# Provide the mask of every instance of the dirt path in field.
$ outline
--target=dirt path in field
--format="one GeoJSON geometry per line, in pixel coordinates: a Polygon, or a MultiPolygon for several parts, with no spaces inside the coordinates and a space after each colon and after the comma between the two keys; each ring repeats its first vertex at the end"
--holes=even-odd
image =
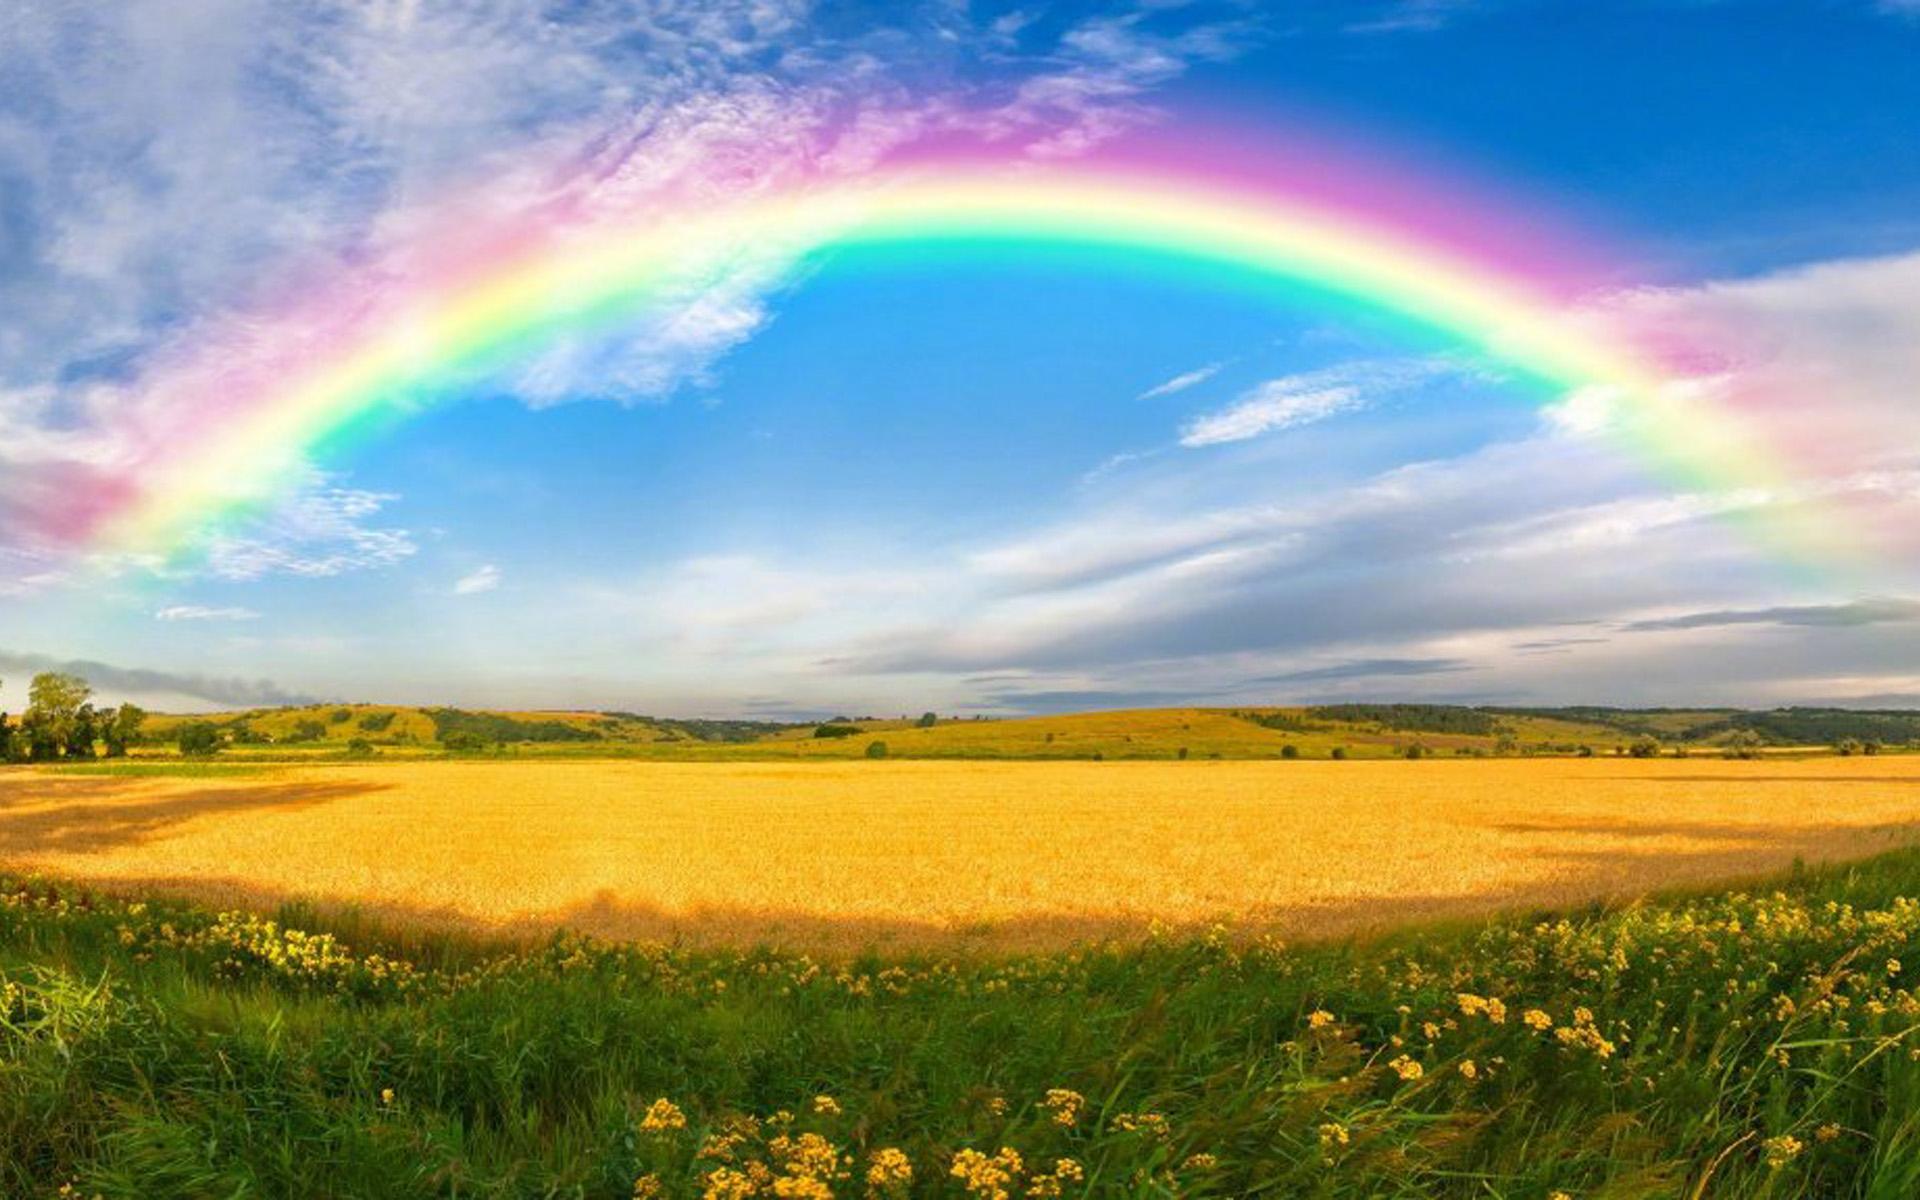
{"type": "Polygon", "coordinates": [[[205,778],[75,776],[28,769],[0,770],[0,867],[255,907],[296,898],[430,926],[518,932],[570,926],[605,936],[854,948],[867,945],[1032,948],[1218,920],[1295,937],[1343,934],[1396,922],[1639,895],[1652,888],[1745,876],[1808,861],[1860,856],[1910,842],[1920,829],[1920,759],[1887,757],[1761,762],[1546,760],[1405,762],[975,763],[404,763],[292,768],[205,778]]]}

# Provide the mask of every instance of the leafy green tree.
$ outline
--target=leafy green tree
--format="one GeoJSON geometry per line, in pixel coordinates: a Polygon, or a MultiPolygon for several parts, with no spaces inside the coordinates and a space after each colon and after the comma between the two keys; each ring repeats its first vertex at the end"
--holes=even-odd
{"type": "Polygon", "coordinates": [[[1750,729],[1738,729],[1728,735],[1722,746],[1722,755],[1728,759],[1754,759],[1760,757],[1763,741],[1759,734],[1750,729]]]}
{"type": "Polygon", "coordinates": [[[372,744],[368,739],[361,737],[353,737],[347,744],[346,753],[349,758],[370,758],[375,756],[376,752],[372,744]]]}
{"type": "Polygon", "coordinates": [[[139,729],[147,715],[144,709],[130,703],[124,703],[115,710],[110,718],[102,722],[102,734],[105,741],[107,757],[124,757],[130,744],[137,738],[139,729]]]}
{"type": "Polygon", "coordinates": [[[820,739],[853,737],[862,732],[859,726],[850,723],[848,719],[836,718],[835,720],[824,723],[815,728],[813,736],[820,739]]]}
{"type": "Polygon", "coordinates": [[[21,722],[28,731],[31,757],[42,760],[57,758],[75,746],[81,735],[82,709],[86,710],[87,757],[91,757],[91,688],[85,680],[77,676],[56,672],[43,672],[33,677],[29,689],[29,704],[21,722]]]}
{"type": "Polygon", "coordinates": [[[1298,746],[1292,743],[1288,743],[1282,746],[1280,753],[1280,757],[1284,759],[1297,759],[1299,756],[1299,750],[1298,746]]]}
{"type": "Polygon", "coordinates": [[[64,748],[66,757],[72,759],[93,759],[96,755],[97,729],[97,712],[92,704],[83,704],[76,712],[68,732],[67,741],[64,748]]]}
{"type": "Polygon", "coordinates": [[[867,744],[865,748],[865,756],[870,759],[881,759],[888,756],[888,747],[886,742],[882,740],[876,740],[867,744]]]}
{"type": "Polygon", "coordinates": [[[81,678],[53,670],[45,670],[33,677],[33,684],[27,685],[27,712],[21,716],[21,726],[31,726],[31,750],[36,758],[57,758],[73,745],[81,732],[81,710],[86,707],[86,732],[92,732],[92,709],[85,704],[95,691],[81,678]]]}
{"type": "Polygon", "coordinates": [[[936,725],[938,719],[936,713],[929,711],[922,714],[916,723],[918,728],[930,728],[936,725]]]}
{"type": "Polygon", "coordinates": [[[221,743],[218,729],[212,722],[197,720],[184,723],[176,730],[177,745],[182,754],[189,757],[210,757],[218,752],[221,743]]]}
{"type": "Polygon", "coordinates": [[[1348,752],[1345,746],[1334,746],[1330,753],[1330,757],[1335,760],[1345,760],[1348,756],[1348,752]]]}
{"type": "Polygon", "coordinates": [[[1861,744],[1857,739],[1850,737],[1839,739],[1835,746],[1836,752],[1841,756],[1852,756],[1861,752],[1861,744]]]}
{"type": "Polygon", "coordinates": [[[1648,759],[1658,757],[1661,749],[1659,741],[1649,736],[1637,739],[1630,745],[1629,750],[1630,755],[1635,758],[1648,759]]]}

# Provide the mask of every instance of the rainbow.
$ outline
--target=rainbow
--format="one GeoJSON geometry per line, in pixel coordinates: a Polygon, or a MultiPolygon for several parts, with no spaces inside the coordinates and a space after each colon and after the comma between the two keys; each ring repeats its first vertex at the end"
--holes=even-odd
{"type": "MultiPolygon", "coordinates": [[[[651,208],[641,217],[568,221],[537,212],[477,237],[450,234],[415,254],[396,287],[348,273],[305,302],[203,346],[161,385],[110,489],[82,516],[80,533],[92,543],[159,554],[181,549],[228,514],[269,500],[303,460],[336,447],[357,428],[462,388],[556,336],[629,322],[740,272],[785,279],[846,249],[888,253],[982,244],[1088,248],[1098,270],[1154,262],[1199,270],[1228,270],[1383,314],[1533,384],[1546,397],[1586,390],[1609,400],[1620,436],[1647,465],[1683,486],[1723,494],[1777,495],[1794,481],[1781,458],[1725,404],[1677,379],[1656,354],[1579,315],[1576,297],[1546,269],[1530,270],[1367,205],[1162,163],[999,164],[955,157],[842,180],[804,180],[737,200],[651,208]]],[[[1807,514],[1767,533],[1791,554],[1832,551],[1832,531],[1807,514]]]]}

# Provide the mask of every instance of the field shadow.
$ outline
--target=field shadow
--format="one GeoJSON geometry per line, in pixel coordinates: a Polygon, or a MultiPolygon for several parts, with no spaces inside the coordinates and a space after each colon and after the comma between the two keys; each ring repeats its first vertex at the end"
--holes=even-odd
{"type": "Polygon", "coordinates": [[[0,863],[51,854],[97,854],[143,843],[197,818],[255,810],[297,810],[388,788],[392,785],[357,781],[294,781],[236,786],[170,787],[155,795],[141,778],[33,776],[0,780],[0,863]]]}
{"type": "MultiPolygon", "coordinates": [[[[1144,940],[1156,918],[1151,911],[1044,914],[954,923],[911,916],[845,916],[804,910],[716,905],[676,911],[604,890],[566,906],[510,920],[493,919],[454,907],[313,893],[235,878],[154,877],[93,880],[77,879],[108,893],[142,898],[163,897],[271,913],[293,911],[305,927],[341,932],[362,946],[421,948],[424,934],[454,934],[483,945],[526,945],[567,929],[614,941],[658,942],[689,947],[777,948],[845,958],[865,953],[995,956],[1144,940]]],[[[1202,933],[1221,921],[1236,939],[1271,934],[1296,943],[1365,940],[1431,926],[1587,911],[1705,889],[1771,884],[1795,864],[1824,865],[1857,860],[1920,842],[1920,824],[1810,826],[1787,832],[1732,825],[1669,823],[1666,830],[1725,844],[1692,850],[1526,847],[1524,856],[1538,867],[1533,877],[1471,891],[1428,890],[1369,896],[1311,896],[1159,925],[1174,935],[1202,933]]],[[[1594,822],[1588,831],[1640,833],[1594,822]]]]}

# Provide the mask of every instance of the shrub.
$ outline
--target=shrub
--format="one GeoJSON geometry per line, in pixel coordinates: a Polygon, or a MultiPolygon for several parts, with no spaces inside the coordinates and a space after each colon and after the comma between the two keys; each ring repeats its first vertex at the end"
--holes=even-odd
{"type": "Polygon", "coordinates": [[[216,726],[206,721],[192,721],[183,724],[176,731],[177,744],[181,754],[191,757],[206,757],[214,755],[220,748],[219,732],[216,726]]]}
{"type": "Polygon", "coordinates": [[[880,759],[888,756],[888,748],[886,742],[881,740],[876,740],[867,744],[865,751],[865,756],[870,759],[880,759]]]}
{"type": "Polygon", "coordinates": [[[917,723],[917,727],[922,728],[930,728],[936,725],[938,719],[936,713],[929,711],[922,714],[917,723]]]}
{"type": "Polygon", "coordinates": [[[326,730],[325,723],[316,719],[304,718],[298,720],[286,738],[287,742],[309,742],[319,740],[325,736],[326,730]]]}
{"type": "Polygon", "coordinates": [[[1297,759],[1299,756],[1299,750],[1297,746],[1289,742],[1281,748],[1280,755],[1284,759],[1297,759]]]}
{"type": "Polygon", "coordinates": [[[330,715],[330,723],[335,724],[341,724],[349,721],[353,715],[351,708],[335,708],[330,715]]]}
{"type": "Polygon", "coordinates": [[[349,757],[358,758],[371,758],[377,753],[371,742],[361,737],[355,737],[347,743],[346,753],[349,757]]]}
{"type": "Polygon", "coordinates": [[[476,753],[484,751],[489,744],[485,738],[474,732],[463,730],[457,730],[442,736],[441,741],[444,748],[451,753],[476,753]]]}
{"type": "Polygon", "coordinates": [[[1189,748],[1185,746],[1180,746],[1177,751],[1177,758],[1181,760],[1186,760],[1189,756],[1189,748]]]}
{"type": "Polygon", "coordinates": [[[1632,757],[1646,759],[1658,757],[1661,748],[1659,743],[1656,739],[1649,737],[1643,737],[1633,742],[1628,751],[1632,757]]]}
{"type": "Polygon", "coordinates": [[[381,733],[389,729],[398,715],[392,711],[364,713],[360,718],[357,724],[360,729],[372,733],[381,733]]]}
{"type": "Polygon", "coordinates": [[[1335,760],[1345,760],[1348,756],[1348,750],[1343,746],[1334,746],[1330,753],[1330,757],[1335,760]]]}
{"type": "Polygon", "coordinates": [[[844,738],[857,735],[863,731],[856,725],[839,721],[831,721],[815,727],[813,736],[820,739],[835,738],[844,738]]]}
{"type": "Polygon", "coordinates": [[[1429,754],[1426,747],[1419,743],[1412,743],[1403,750],[1404,757],[1409,760],[1416,760],[1424,758],[1429,754]]]}

